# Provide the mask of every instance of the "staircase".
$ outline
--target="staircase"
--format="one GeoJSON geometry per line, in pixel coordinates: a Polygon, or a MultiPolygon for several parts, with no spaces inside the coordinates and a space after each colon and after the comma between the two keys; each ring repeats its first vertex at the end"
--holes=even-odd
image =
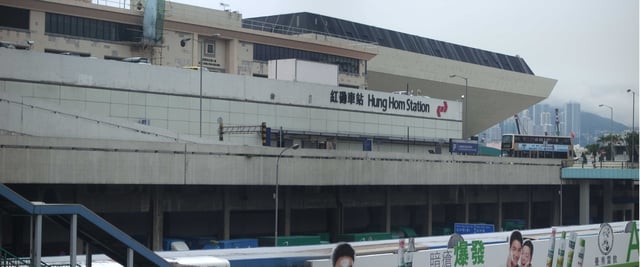
{"type": "MultiPolygon", "coordinates": [[[[0,183],[0,210],[5,213],[32,216],[35,222],[32,231],[31,250],[32,255],[28,259],[16,257],[10,253],[0,248],[0,266],[54,266],[41,263],[42,221],[44,216],[68,228],[75,238],[70,238],[70,244],[75,248],[76,239],[81,239],[91,247],[95,248],[108,256],[115,261],[126,267],[143,266],[152,266],[171,267],[168,262],[84,206],[75,204],[53,204],[30,202],[5,185],[0,183]]],[[[65,266],[77,265],[75,261],[75,251],[71,250],[70,264],[65,266]]]]}

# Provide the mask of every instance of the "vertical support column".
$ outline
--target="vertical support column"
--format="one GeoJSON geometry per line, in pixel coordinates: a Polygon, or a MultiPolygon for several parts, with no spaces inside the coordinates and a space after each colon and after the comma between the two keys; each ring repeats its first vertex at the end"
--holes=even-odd
{"type": "Polygon", "coordinates": [[[87,267],[91,267],[92,265],[92,254],[91,247],[88,241],[87,243],[86,241],[85,246],[85,256],[86,254],[85,262],[85,266],[87,267]]]}
{"type": "Polygon", "coordinates": [[[469,218],[470,216],[469,211],[470,213],[469,204],[469,195],[466,187],[463,187],[463,190],[465,199],[464,202],[465,200],[464,206],[465,204],[465,223],[469,223],[469,218]]]}
{"type": "Polygon", "coordinates": [[[77,262],[77,214],[73,214],[72,216],[71,214],[70,236],[70,265],[72,266],[76,266],[77,262]]]}
{"type": "MultiPolygon", "coordinates": [[[[217,57],[220,53],[218,49],[224,47],[228,48],[224,50],[225,52],[225,60],[227,63],[227,69],[225,72],[233,74],[243,75],[244,73],[241,72],[241,68],[238,67],[242,64],[238,62],[239,55],[238,57],[238,49],[240,45],[238,39],[231,39],[227,40],[224,46],[217,44],[216,51],[217,57]]],[[[217,39],[217,42],[225,41],[221,39],[217,39]]]]}
{"type": "Polygon", "coordinates": [[[503,227],[502,226],[503,217],[502,198],[501,191],[500,187],[498,187],[497,192],[497,204],[498,208],[497,225],[496,224],[497,230],[495,231],[502,231],[503,227]]]}
{"type": "Polygon", "coordinates": [[[613,209],[613,205],[612,201],[613,197],[613,188],[612,181],[603,181],[604,184],[603,189],[604,189],[603,196],[603,221],[606,222],[610,222],[612,221],[613,209]]]}
{"type": "Polygon", "coordinates": [[[231,203],[230,195],[226,189],[223,192],[223,202],[224,204],[222,208],[223,210],[223,237],[226,241],[230,239],[230,229],[231,225],[230,220],[231,212],[230,214],[231,208],[231,203]]]}
{"type": "Polygon", "coordinates": [[[390,233],[391,231],[391,203],[390,198],[391,198],[389,189],[385,190],[385,232],[390,233]]]}
{"type": "Polygon", "coordinates": [[[561,211],[560,195],[559,190],[557,191],[553,191],[552,198],[552,205],[551,216],[552,220],[551,225],[560,225],[561,223],[560,217],[561,211]]]}
{"type": "Polygon", "coordinates": [[[590,212],[590,205],[589,201],[590,191],[590,185],[588,181],[580,181],[579,188],[579,222],[582,226],[583,225],[589,224],[590,212]]]}
{"type": "Polygon", "coordinates": [[[559,199],[559,225],[564,225],[563,219],[564,213],[563,209],[564,207],[564,196],[563,181],[564,180],[560,179],[560,189],[558,193],[559,199]]]}
{"type": "MultiPolygon", "coordinates": [[[[0,213],[0,229],[4,229],[3,226],[3,213],[0,213]]],[[[3,236],[4,235],[0,234],[0,245],[4,243],[3,240],[3,236]]]]}
{"type": "Polygon", "coordinates": [[[291,234],[291,197],[290,190],[286,190],[285,192],[285,196],[284,207],[285,211],[284,226],[285,226],[284,233],[285,236],[290,236],[291,234]]]}
{"type": "Polygon", "coordinates": [[[427,235],[430,236],[433,234],[433,204],[432,195],[428,190],[427,205],[427,217],[428,215],[427,224],[427,235]]]}
{"type": "Polygon", "coordinates": [[[342,200],[342,192],[339,188],[337,192],[337,216],[338,230],[337,235],[344,234],[344,227],[345,229],[344,222],[344,204],[342,200]]]}
{"type": "MultiPolygon", "coordinates": [[[[3,226],[5,225],[2,225],[2,220],[3,222],[4,218],[2,215],[4,213],[0,213],[0,229],[4,229],[3,226]]],[[[0,245],[4,244],[4,241],[3,243],[2,236],[4,235],[0,235],[0,245]]]]}
{"type": "Polygon", "coordinates": [[[133,251],[131,248],[127,248],[127,260],[126,267],[132,267],[134,266],[133,263],[134,252],[133,251]]]}
{"type": "Polygon", "coordinates": [[[40,266],[41,259],[42,237],[42,215],[36,215],[33,230],[32,254],[31,256],[32,264],[36,266],[40,266]]]}
{"type": "Polygon", "coordinates": [[[151,207],[152,229],[151,233],[152,237],[152,248],[154,251],[158,251],[162,250],[163,232],[163,223],[164,215],[162,205],[162,194],[160,186],[153,186],[153,192],[151,198],[151,207]]]}
{"type": "MultiPolygon", "coordinates": [[[[636,194],[635,186],[635,182],[633,181],[628,181],[630,182],[631,194],[635,199],[636,199],[640,198],[636,194]]],[[[630,220],[634,220],[632,219],[636,218],[636,212],[635,205],[634,203],[630,203],[631,211],[631,217],[628,219],[630,220]]]]}
{"type": "Polygon", "coordinates": [[[532,215],[533,189],[531,189],[528,191],[527,210],[527,229],[531,229],[532,227],[532,215]]]}

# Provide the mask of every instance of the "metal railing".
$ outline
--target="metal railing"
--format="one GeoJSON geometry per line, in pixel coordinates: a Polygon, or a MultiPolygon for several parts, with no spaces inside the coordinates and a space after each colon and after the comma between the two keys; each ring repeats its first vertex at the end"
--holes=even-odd
{"type": "MultiPolygon", "coordinates": [[[[36,266],[43,267],[71,267],[71,264],[49,264],[42,262],[38,265],[32,264],[31,258],[27,257],[19,257],[13,254],[0,246],[0,267],[32,267],[36,266]]],[[[76,267],[80,267],[82,265],[76,264],[76,267]]]]}
{"type": "Polygon", "coordinates": [[[17,257],[8,251],[0,247],[0,267],[24,267],[28,266],[30,267],[32,266],[30,258],[17,257]]]}

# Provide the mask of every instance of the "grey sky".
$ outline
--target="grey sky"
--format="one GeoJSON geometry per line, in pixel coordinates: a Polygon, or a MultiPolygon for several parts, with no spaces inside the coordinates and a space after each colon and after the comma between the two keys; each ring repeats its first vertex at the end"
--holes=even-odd
{"type": "MultiPolygon", "coordinates": [[[[517,0],[437,0],[415,1],[327,0],[321,1],[299,0],[264,0],[258,1],[236,0],[171,0],[177,2],[217,9],[222,9],[220,2],[228,4],[228,9],[240,12],[244,18],[299,12],[311,12],[425,37],[505,54],[522,56],[536,75],[556,79],[558,83],[546,103],[556,106],[572,101],[580,103],[583,110],[609,119],[610,111],[606,108],[599,108],[598,104],[614,106],[614,120],[631,126],[632,95],[625,90],[630,89],[638,92],[639,76],[639,9],[638,0],[566,0],[562,1],[542,0],[531,1],[517,0]]],[[[636,115],[636,128],[640,117],[636,115]]]]}

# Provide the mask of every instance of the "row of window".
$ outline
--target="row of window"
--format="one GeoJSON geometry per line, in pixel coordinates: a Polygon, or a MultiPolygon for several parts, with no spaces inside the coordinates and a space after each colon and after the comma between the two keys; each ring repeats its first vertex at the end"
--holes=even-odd
{"type": "Polygon", "coordinates": [[[445,42],[362,24],[344,20],[305,12],[254,18],[243,20],[243,27],[247,28],[284,34],[316,33],[348,39],[366,43],[376,43],[377,45],[434,56],[497,68],[530,74],[534,74],[524,60],[516,56],[511,56],[445,42]]]}
{"type": "Polygon", "coordinates": [[[254,44],[254,60],[265,61],[283,59],[289,59],[293,58],[303,60],[329,64],[337,65],[340,72],[359,74],[359,60],[357,59],[314,52],[288,48],[271,46],[262,44],[254,44]]]}
{"type": "Polygon", "coordinates": [[[95,39],[111,41],[117,41],[138,42],[141,40],[142,32],[142,26],[125,24],[113,22],[73,16],[51,13],[46,13],[45,30],[46,33],[50,33],[67,35],[95,39]]]}
{"type": "MultiPolygon", "coordinates": [[[[132,25],[81,17],[52,13],[46,13],[45,22],[45,33],[57,34],[110,41],[139,42],[142,36],[142,27],[137,25],[132,25]]],[[[358,59],[301,50],[260,44],[254,44],[254,59],[263,61],[294,58],[304,60],[322,63],[337,65],[340,72],[359,75],[359,61],[358,59]]],[[[2,6],[0,6],[0,26],[16,28],[29,29],[29,10],[2,6]]],[[[209,42],[206,47],[206,54],[215,55],[215,44],[209,42]]]]}
{"type": "Polygon", "coordinates": [[[515,136],[515,142],[518,143],[526,143],[541,144],[545,143],[550,144],[557,144],[570,145],[572,140],[568,137],[563,137],[541,136],[515,136]]]}

